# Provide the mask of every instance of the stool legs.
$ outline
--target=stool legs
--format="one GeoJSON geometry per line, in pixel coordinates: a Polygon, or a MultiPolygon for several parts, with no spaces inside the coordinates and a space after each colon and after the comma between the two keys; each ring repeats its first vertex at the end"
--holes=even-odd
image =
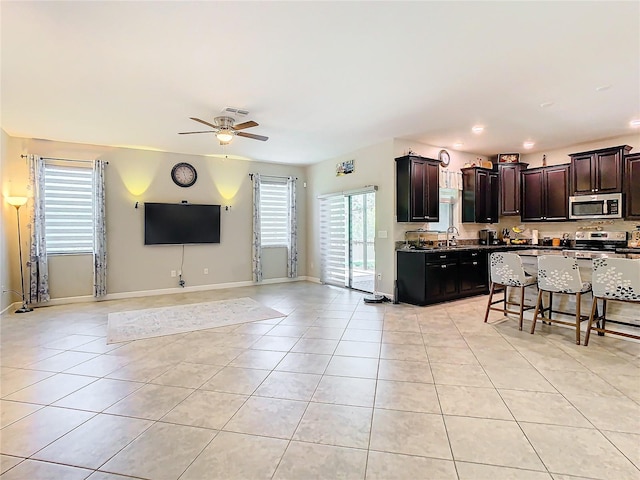
{"type": "Polygon", "coordinates": [[[596,315],[597,305],[597,299],[594,295],[593,299],[592,306],[588,322],[587,331],[585,337],[584,346],[588,346],[590,335],[591,329],[594,319],[596,315]]]}
{"type": "MultiPolygon", "coordinates": [[[[542,301],[542,293],[543,291],[539,289],[538,292],[536,303],[536,307],[534,313],[532,324],[530,332],[532,334],[534,333],[537,319],[542,301]]],[[[543,310],[544,312],[544,307],[543,310]]]]}
{"type": "Polygon", "coordinates": [[[520,290],[520,299],[519,320],[519,330],[521,331],[523,327],[523,319],[524,305],[525,293],[524,291],[525,287],[521,285],[520,290]]]}
{"type": "Polygon", "coordinates": [[[577,293],[576,294],[576,328],[576,345],[580,345],[580,321],[581,299],[581,293],[579,292],[577,293]]]}
{"type": "Polygon", "coordinates": [[[488,302],[484,320],[484,323],[486,323],[488,319],[488,317],[492,303],[491,304],[495,289],[495,283],[492,282],[491,284],[488,302]]]}

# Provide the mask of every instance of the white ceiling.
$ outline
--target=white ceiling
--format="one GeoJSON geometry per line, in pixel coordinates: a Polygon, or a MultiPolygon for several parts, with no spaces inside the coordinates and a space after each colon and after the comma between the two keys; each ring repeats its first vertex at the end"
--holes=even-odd
{"type": "Polygon", "coordinates": [[[194,2],[15,2],[1,1],[1,126],[9,135],[93,144],[137,147],[192,154],[230,154],[263,161],[304,164],[317,162],[392,138],[403,138],[455,150],[454,141],[465,144],[456,149],[485,155],[522,150],[523,140],[535,141],[535,152],[633,133],[628,122],[640,116],[640,2],[556,2],[194,2]],[[246,109],[259,126],[246,131],[271,137],[266,143],[239,137],[223,149],[211,134],[177,135],[181,131],[207,130],[188,117],[198,117],[211,121],[226,106],[246,109]],[[486,126],[482,136],[470,132],[474,123],[486,126]]]}

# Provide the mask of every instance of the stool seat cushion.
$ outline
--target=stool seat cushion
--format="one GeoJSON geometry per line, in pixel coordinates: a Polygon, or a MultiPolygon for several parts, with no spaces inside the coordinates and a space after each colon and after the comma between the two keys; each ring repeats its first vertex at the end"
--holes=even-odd
{"type": "Polygon", "coordinates": [[[640,302],[640,260],[609,258],[593,259],[593,285],[594,295],[600,298],[636,302],[640,302]]]}

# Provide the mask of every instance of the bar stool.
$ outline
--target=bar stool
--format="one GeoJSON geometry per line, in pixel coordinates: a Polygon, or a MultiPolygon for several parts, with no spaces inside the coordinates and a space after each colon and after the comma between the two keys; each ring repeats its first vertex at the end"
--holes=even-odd
{"type": "Polygon", "coordinates": [[[522,330],[523,322],[523,311],[535,308],[535,306],[525,306],[524,301],[525,294],[524,289],[528,286],[536,285],[536,276],[526,274],[523,268],[521,259],[519,255],[513,253],[499,252],[495,252],[490,255],[490,277],[491,285],[484,322],[487,322],[490,310],[501,311],[506,317],[506,313],[519,314],[519,330],[522,330]],[[520,303],[508,301],[508,287],[518,287],[520,290],[520,303]],[[504,295],[503,299],[492,302],[496,286],[502,286],[504,295]],[[519,311],[508,310],[506,305],[519,305],[519,311]],[[492,307],[492,305],[503,302],[503,308],[492,307]]]}
{"type": "Polygon", "coordinates": [[[549,318],[543,321],[557,323],[566,325],[575,326],[576,345],[580,345],[580,322],[588,319],[588,315],[580,315],[581,295],[591,291],[591,284],[587,282],[582,282],[577,262],[574,258],[555,255],[538,257],[538,298],[530,334],[534,333],[542,300],[543,292],[549,292],[549,306],[541,309],[544,317],[544,311],[549,312],[549,318]],[[575,323],[556,319],[552,319],[552,312],[570,316],[574,314],[558,310],[553,310],[553,293],[575,295],[576,300],[575,323]]]}
{"type": "MultiPolygon", "coordinates": [[[[584,345],[588,345],[591,329],[603,334],[610,333],[640,340],[640,336],[624,332],[609,330],[605,328],[607,300],[636,303],[640,304],[640,260],[617,258],[601,258],[593,260],[593,274],[592,278],[593,290],[593,301],[587,330],[584,345]],[[603,310],[600,317],[597,313],[597,299],[602,299],[603,310]],[[601,326],[593,326],[594,320],[601,322],[601,326]]],[[[637,327],[638,325],[624,322],[609,320],[610,322],[637,327]]]]}

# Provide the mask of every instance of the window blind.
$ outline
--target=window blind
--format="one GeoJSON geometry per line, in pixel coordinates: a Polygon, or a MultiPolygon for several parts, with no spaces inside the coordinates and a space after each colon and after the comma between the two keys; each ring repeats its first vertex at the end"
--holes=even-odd
{"type": "Polygon", "coordinates": [[[45,234],[47,253],[52,254],[79,253],[93,253],[93,192],[92,169],[84,167],[50,165],[45,163],[45,185],[44,189],[45,203],[45,234]]]}
{"type": "Polygon", "coordinates": [[[332,196],[320,198],[320,243],[321,267],[320,278],[323,283],[346,287],[347,275],[347,269],[346,260],[348,256],[346,251],[347,247],[347,234],[345,218],[346,212],[346,201],[343,195],[332,196]]]}
{"type": "Polygon", "coordinates": [[[285,179],[284,183],[270,180],[261,180],[260,191],[260,212],[261,242],[263,247],[287,247],[289,234],[289,204],[288,187],[285,179]]]}

